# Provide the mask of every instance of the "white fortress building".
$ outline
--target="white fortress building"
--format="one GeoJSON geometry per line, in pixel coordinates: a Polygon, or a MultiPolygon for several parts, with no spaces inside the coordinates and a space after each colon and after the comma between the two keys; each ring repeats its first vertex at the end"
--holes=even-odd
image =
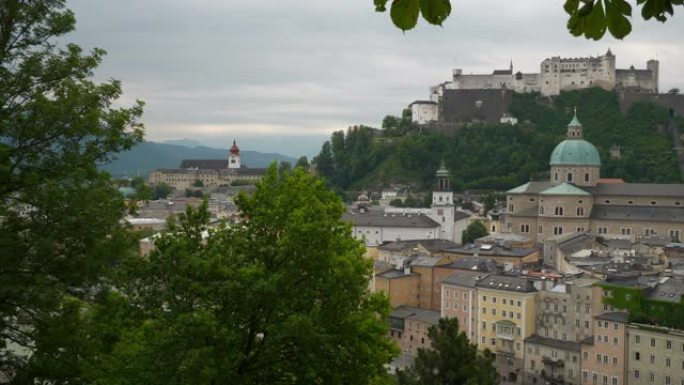
{"type": "Polygon", "coordinates": [[[410,104],[414,123],[424,124],[434,121],[444,121],[441,105],[446,94],[453,90],[508,90],[520,93],[538,92],[545,96],[559,95],[561,91],[566,91],[596,87],[600,87],[607,90],[612,90],[658,94],[659,62],[655,60],[647,60],[645,69],[635,69],[634,65],[627,69],[616,69],[616,57],[609,49],[604,55],[596,57],[572,58],[551,57],[541,61],[539,73],[524,73],[514,70],[512,61],[508,69],[502,70],[494,70],[492,74],[464,74],[461,68],[454,69],[451,81],[444,82],[430,88],[430,99],[426,101],[416,101],[410,104]]]}

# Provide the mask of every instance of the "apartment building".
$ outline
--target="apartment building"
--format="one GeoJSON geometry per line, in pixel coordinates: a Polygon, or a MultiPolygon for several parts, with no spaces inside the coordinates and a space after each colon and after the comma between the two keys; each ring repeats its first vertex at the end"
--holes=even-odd
{"type": "Polygon", "coordinates": [[[650,385],[654,384],[669,385],[684,385],[684,331],[649,325],[629,324],[627,328],[628,334],[627,385],[650,385]]]}
{"type": "Polygon", "coordinates": [[[441,292],[442,303],[441,312],[442,318],[458,318],[459,330],[465,332],[471,342],[476,343],[479,337],[478,330],[478,298],[476,285],[481,280],[489,276],[489,274],[480,272],[464,271],[456,271],[442,281],[441,292]]]}
{"type": "Polygon", "coordinates": [[[627,353],[627,332],[628,314],[621,312],[607,312],[594,317],[594,337],[585,339],[581,345],[582,358],[581,367],[582,377],[581,384],[594,385],[624,385],[628,383],[625,378],[627,353]]]}

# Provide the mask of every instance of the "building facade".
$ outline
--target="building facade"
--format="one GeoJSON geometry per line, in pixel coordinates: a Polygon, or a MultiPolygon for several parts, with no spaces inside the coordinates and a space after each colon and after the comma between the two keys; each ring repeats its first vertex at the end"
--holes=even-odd
{"type": "Polygon", "coordinates": [[[674,241],[680,240],[684,231],[684,184],[612,183],[603,183],[600,177],[601,161],[597,150],[591,143],[583,139],[583,128],[575,114],[567,129],[566,140],[557,145],[550,157],[551,181],[532,181],[508,191],[504,231],[520,234],[540,242],[553,237],[569,233],[586,231],[604,235],[631,238],[638,235],[658,235],[670,237],[674,241]]]}
{"type": "Polygon", "coordinates": [[[164,183],[176,189],[185,189],[195,187],[209,187],[228,186],[234,181],[238,180],[243,181],[254,182],[258,181],[265,172],[264,168],[249,168],[241,164],[240,157],[240,150],[234,140],[230,149],[228,159],[187,159],[182,161],[178,169],[157,169],[150,173],[148,177],[148,184],[154,185],[164,183]]]}

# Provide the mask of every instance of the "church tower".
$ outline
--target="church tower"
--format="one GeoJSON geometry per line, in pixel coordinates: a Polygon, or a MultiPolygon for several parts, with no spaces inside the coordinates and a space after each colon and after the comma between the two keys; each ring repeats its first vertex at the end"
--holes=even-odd
{"type": "Polygon", "coordinates": [[[238,169],[241,167],[240,162],[240,157],[239,153],[240,151],[237,145],[236,146],[236,142],[234,139],[232,147],[230,149],[229,161],[228,166],[229,169],[238,169]]]}
{"type": "Polygon", "coordinates": [[[454,241],[454,219],[455,209],[453,199],[453,193],[451,188],[448,170],[442,161],[439,169],[436,173],[436,179],[435,186],[433,190],[432,207],[430,217],[440,225],[440,231],[439,238],[454,241]]]}

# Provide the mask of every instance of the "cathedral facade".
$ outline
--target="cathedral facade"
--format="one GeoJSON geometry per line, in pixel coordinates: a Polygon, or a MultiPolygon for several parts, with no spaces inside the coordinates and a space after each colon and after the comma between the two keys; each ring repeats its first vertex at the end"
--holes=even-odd
{"type": "Polygon", "coordinates": [[[506,199],[505,231],[520,234],[539,242],[555,236],[576,232],[590,232],[606,236],[627,238],[660,236],[678,242],[684,238],[684,184],[626,183],[618,179],[600,179],[601,161],[597,149],[583,138],[583,127],[575,115],[567,128],[566,139],[557,145],[550,156],[550,181],[532,181],[508,191],[506,199]]]}

